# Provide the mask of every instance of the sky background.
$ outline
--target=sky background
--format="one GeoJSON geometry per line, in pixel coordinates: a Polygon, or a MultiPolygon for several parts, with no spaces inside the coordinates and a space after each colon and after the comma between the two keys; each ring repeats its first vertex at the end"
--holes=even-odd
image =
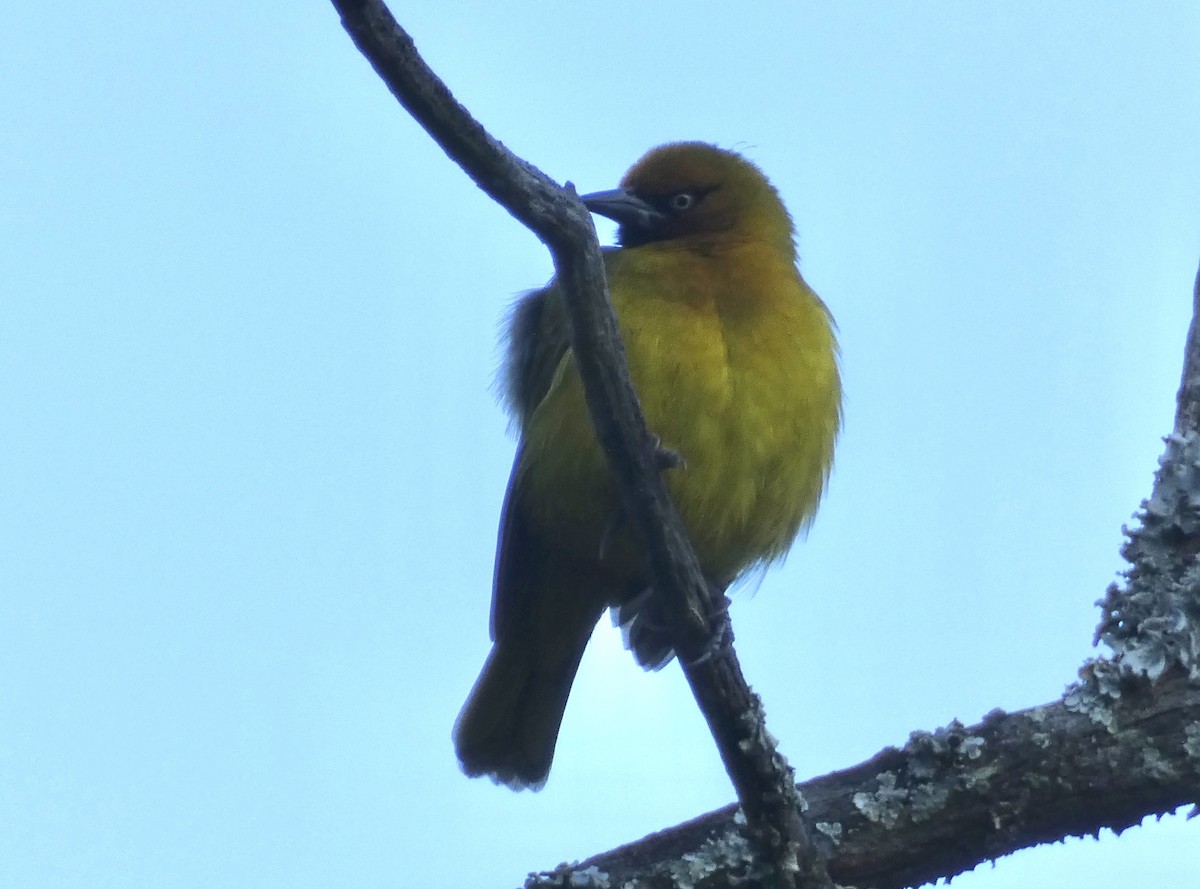
{"type": "MultiPolygon", "coordinates": [[[[485,656],[495,528],[514,446],[492,388],[505,307],[552,273],[547,251],[468,180],[397,106],[324,3],[65,4],[0,9],[0,731],[0,885],[7,887],[504,887],[731,802],[732,792],[677,667],[643,675],[603,622],[581,667],[546,790],[519,795],[458,773],[449,730],[485,656]]],[[[650,146],[695,138],[742,150],[771,176],[797,220],[802,271],[838,318],[847,398],[836,471],[811,535],[732,610],[743,664],[786,754],[805,778],[852,765],[919,730],[1053,701],[1090,654],[1097,600],[1120,567],[1121,528],[1147,493],[1170,422],[1200,245],[1200,6],[1194,3],[944,3],[697,4],[678,2],[404,4],[395,9],[431,65],[497,138],[557,179],[607,189],[650,146]]],[[[1200,823],[1177,816],[1127,832],[1023,852],[955,880],[962,889],[1175,886],[1193,878],[1200,823]]]]}

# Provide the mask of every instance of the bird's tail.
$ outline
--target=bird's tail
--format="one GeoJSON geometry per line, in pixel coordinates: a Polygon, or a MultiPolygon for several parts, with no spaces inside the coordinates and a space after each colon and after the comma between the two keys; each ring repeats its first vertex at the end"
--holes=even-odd
{"type": "Polygon", "coordinates": [[[570,621],[558,621],[550,639],[537,631],[544,627],[525,627],[523,632],[507,632],[499,636],[456,722],[453,734],[458,760],[468,776],[487,775],[497,782],[515,789],[540,789],[546,781],[569,694],[588,640],[604,606],[597,602],[594,608],[573,615],[570,621]]]}

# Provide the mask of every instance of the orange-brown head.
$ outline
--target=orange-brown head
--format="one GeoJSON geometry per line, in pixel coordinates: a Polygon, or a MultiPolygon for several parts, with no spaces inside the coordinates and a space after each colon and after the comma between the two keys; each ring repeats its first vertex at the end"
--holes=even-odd
{"type": "Polygon", "coordinates": [[[755,165],[737,153],[696,141],[665,144],[649,151],[625,174],[618,189],[586,195],[582,199],[589,210],[619,222],[618,239],[622,247],[633,248],[659,243],[706,249],[725,241],[765,240],[795,259],[794,231],[791,219],[773,186],[755,165]]]}

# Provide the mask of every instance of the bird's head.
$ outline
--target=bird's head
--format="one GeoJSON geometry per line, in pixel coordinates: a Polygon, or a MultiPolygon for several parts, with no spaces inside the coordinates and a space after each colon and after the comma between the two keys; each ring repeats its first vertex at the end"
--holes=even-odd
{"type": "Polygon", "coordinates": [[[619,222],[618,241],[624,247],[636,247],[659,242],[676,242],[683,246],[711,249],[712,245],[737,241],[766,241],[794,257],[793,228],[790,216],[772,185],[756,166],[737,153],[704,143],[683,142],[663,145],[648,152],[625,175],[618,189],[586,195],[581,198],[590,211],[619,222]]]}

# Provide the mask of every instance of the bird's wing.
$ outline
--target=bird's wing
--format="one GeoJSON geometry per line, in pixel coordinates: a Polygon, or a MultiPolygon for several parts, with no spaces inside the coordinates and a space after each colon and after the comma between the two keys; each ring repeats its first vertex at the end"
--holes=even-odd
{"type": "Polygon", "coordinates": [[[510,316],[507,337],[507,353],[504,374],[504,397],[506,406],[522,431],[531,415],[550,389],[557,367],[569,347],[567,322],[561,296],[554,287],[525,294],[514,307],[510,316]]]}
{"type": "MultiPolygon", "coordinates": [[[[524,295],[513,308],[509,321],[504,379],[504,394],[506,405],[523,436],[528,421],[551,387],[569,346],[566,317],[560,293],[553,286],[524,295]]],[[[493,640],[521,603],[521,591],[529,585],[540,550],[521,504],[522,466],[524,443],[518,446],[502,508],[493,581],[491,632],[493,640]]]]}
{"type": "Polygon", "coordinates": [[[493,592],[490,622],[490,637],[495,642],[506,622],[512,618],[513,610],[520,605],[519,591],[526,586],[531,560],[533,556],[528,521],[515,501],[519,496],[519,479],[523,450],[523,446],[518,446],[504,500],[499,527],[493,582],[493,592]]]}

